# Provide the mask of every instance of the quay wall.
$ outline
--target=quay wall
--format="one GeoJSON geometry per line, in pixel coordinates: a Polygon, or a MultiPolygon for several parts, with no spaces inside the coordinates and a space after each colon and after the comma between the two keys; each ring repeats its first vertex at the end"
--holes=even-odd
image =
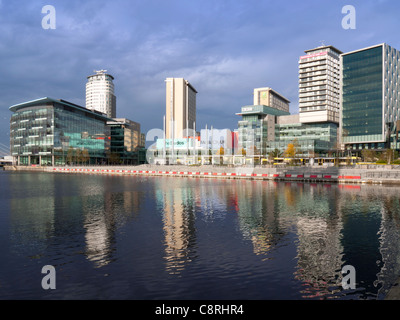
{"type": "Polygon", "coordinates": [[[62,166],[58,167],[46,166],[5,166],[3,170],[18,171],[26,171],[49,172],[69,174],[103,174],[126,175],[166,176],[181,177],[221,178],[234,179],[275,180],[289,181],[322,182],[384,184],[400,184],[400,166],[382,166],[373,168],[360,166],[351,168],[325,167],[318,166],[310,167],[301,166],[297,167],[263,167],[259,166],[253,167],[230,167],[205,165],[201,166],[159,165],[141,165],[137,166],[62,166]]]}

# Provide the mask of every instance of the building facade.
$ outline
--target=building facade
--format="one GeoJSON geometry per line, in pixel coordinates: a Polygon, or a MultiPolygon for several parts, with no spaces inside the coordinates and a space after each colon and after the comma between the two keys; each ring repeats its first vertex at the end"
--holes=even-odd
{"type": "Polygon", "coordinates": [[[108,153],[110,149],[110,129],[107,125],[108,118],[101,114],[69,102],[50,98],[39,99],[11,106],[9,110],[13,112],[10,122],[10,145],[11,153],[14,158],[14,163],[18,165],[59,165],[84,163],[89,164],[101,164],[106,162],[108,153]]]}
{"type": "Polygon", "coordinates": [[[145,163],[145,159],[146,157],[144,147],[141,140],[142,136],[139,123],[125,118],[115,118],[112,120],[106,122],[110,129],[111,144],[110,148],[109,161],[116,164],[127,164],[136,165],[145,163]]]}
{"type": "Polygon", "coordinates": [[[305,51],[306,55],[300,57],[299,62],[299,105],[300,123],[329,122],[339,123],[340,119],[340,57],[341,51],[332,46],[322,46],[317,48],[305,51]]]}
{"type": "Polygon", "coordinates": [[[289,115],[289,112],[263,105],[255,105],[251,106],[245,106],[241,108],[241,112],[236,114],[243,118],[238,122],[238,142],[239,148],[243,149],[242,154],[265,154],[268,142],[275,141],[275,126],[277,121],[277,117],[285,115],[289,115]]]}
{"type": "Polygon", "coordinates": [[[272,89],[268,87],[264,87],[266,88],[258,88],[254,89],[253,98],[253,105],[263,105],[268,106],[275,109],[282,110],[282,111],[289,112],[289,106],[290,102],[289,100],[272,89]]]}
{"type": "Polygon", "coordinates": [[[341,56],[342,73],[341,94],[341,107],[342,111],[341,118],[341,132],[342,142],[346,148],[358,152],[364,149],[380,150],[390,148],[399,150],[398,131],[398,126],[400,118],[400,52],[384,43],[378,45],[346,53],[341,56]]]}
{"type": "Polygon", "coordinates": [[[185,129],[195,130],[196,114],[196,97],[197,91],[188,81],[182,78],[168,78],[165,80],[166,84],[166,103],[165,126],[166,139],[179,139],[189,135],[192,135],[185,129]]]}
{"type": "Polygon", "coordinates": [[[104,114],[110,118],[116,118],[116,97],[114,94],[114,82],[113,84],[114,77],[109,74],[107,74],[107,70],[99,70],[93,75],[87,77],[88,80],[86,84],[86,108],[91,110],[95,110],[100,112],[104,114]]]}

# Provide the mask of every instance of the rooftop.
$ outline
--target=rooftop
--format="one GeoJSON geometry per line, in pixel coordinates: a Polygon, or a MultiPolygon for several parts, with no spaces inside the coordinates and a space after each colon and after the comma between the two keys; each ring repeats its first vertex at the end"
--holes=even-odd
{"type": "Polygon", "coordinates": [[[94,115],[97,117],[101,118],[104,120],[111,120],[103,114],[99,112],[94,111],[73,103],[67,101],[62,99],[55,99],[48,97],[44,97],[42,98],[41,98],[29,101],[14,105],[10,107],[9,108],[10,111],[15,112],[19,111],[21,109],[41,105],[48,105],[55,103],[74,108],[75,109],[94,115]]]}

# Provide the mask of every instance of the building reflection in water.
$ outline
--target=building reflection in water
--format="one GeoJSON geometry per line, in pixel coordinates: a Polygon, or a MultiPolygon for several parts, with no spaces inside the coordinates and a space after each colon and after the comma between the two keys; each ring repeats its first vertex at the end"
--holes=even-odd
{"type": "MultiPolygon", "coordinates": [[[[119,192],[115,192],[116,185],[112,184],[102,184],[102,190],[98,190],[98,184],[93,185],[95,191],[93,195],[82,198],[82,208],[85,217],[84,222],[86,246],[85,252],[87,259],[94,262],[96,267],[101,267],[106,265],[114,260],[115,244],[116,244],[115,235],[118,228],[126,224],[129,220],[134,219],[139,212],[142,199],[140,190],[124,191],[132,189],[132,182],[126,178],[116,182],[119,184],[119,192]]],[[[88,191],[86,186],[86,192],[88,191]]]]}
{"type": "Polygon", "coordinates": [[[273,184],[268,182],[252,181],[240,180],[233,184],[235,192],[238,196],[238,221],[240,229],[244,238],[251,241],[253,245],[253,250],[256,255],[267,255],[270,250],[274,248],[281,240],[285,233],[285,227],[281,225],[278,212],[276,199],[277,195],[277,190],[273,184]]]}
{"type": "Polygon", "coordinates": [[[140,212],[140,190],[125,191],[133,188],[130,180],[111,181],[106,182],[102,179],[108,177],[93,177],[82,183],[73,176],[45,174],[41,175],[29,174],[15,174],[10,176],[10,189],[14,195],[10,201],[10,214],[11,242],[14,250],[29,257],[38,258],[42,257],[50,247],[54,250],[63,247],[59,252],[51,252],[62,259],[66,259],[77,254],[84,254],[88,260],[92,261],[96,267],[102,267],[113,261],[115,249],[115,234],[118,227],[122,226],[140,212]],[[84,244],[81,237],[82,232],[84,236],[84,244]],[[124,183],[129,183],[125,187],[124,183]]]}
{"type": "Polygon", "coordinates": [[[291,193],[296,198],[293,202],[292,209],[295,214],[296,218],[294,223],[297,230],[297,270],[294,277],[304,283],[302,293],[303,298],[315,298],[322,297],[333,294],[340,291],[342,278],[341,270],[343,263],[343,249],[341,241],[341,236],[342,224],[340,212],[337,211],[338,203],[337,205],[338,194],[335,194],[337,190],[329,185],[300,185],[284,186],[287,188],[293,189],[291,193]]]}
{"type": "Polygon", "coordinates": [[[166,178],[167,179],[160,178],[155,183],[155,188],[157,203],[163,215],[162,222],[163,220],[164,241],[165,249],[166,271],[171,274],[180,274],[184,269],[186,264],[190,262],[195,254],[195,222],[193,201],[196,197],[194,194],[195,190],[187,186],[185,179],[174,179],[173,183],[175,187],[171,188],[172,179],[166,178]]]}
{"type": "Polygon", "coordinates": [[[10,230],[11,250],[19,254],[34,258],[40,258],[46,247],[46,240],[54,234],[56,226],[55,208],[56,204],[54,196],[54,179],[49,176],[22,174],[14,174],[9,176],[9,193],[13,195],[10,199],[10,230]],[[32,186],[42,186],[42,188],[32,188],[32,186]]]}
{"type": "Polygon", "coordinates": [[[208,223],[218,222],[214,230],[226,224],[230,227],[234,224],[234,230],[224,228],[232,237],[238,233],[250,246],[249,254],[265,263],[263,267],[268,271],[268,262],[283,246],[292,245],[296,251],[293,257],[295,267],[281,266],[287,272],[292,272],[293,281],[302,285],[301,294],[303,298],[316,298],[339,297],[344,294],[341,286],[343,265],[351,264],[356,268],[358,282],[356,292],[363,289],[365,293],[377,292],[377,296],[384,295],[400,274],[400,196],[397,188],[363,185],[340,185],[289,183],[265,181],[156,177],[147,180],[145,185],[135,178],[92,176],[83,183],[73,175],[56,175],[12,174],[10,178],[10,242],[13,251],[29,257],[39,257],[43,254],[59,256],[60,263],[79,252],[97,267],[104,266],[115,260],[117,230],[142,211],[147,199],[154,219],[154,211],[162,212],[163,252],[166,272],[180,276],[188,265],[198,259],[197,242],[205,241],[196,229],[196,221],[208,223]]]}

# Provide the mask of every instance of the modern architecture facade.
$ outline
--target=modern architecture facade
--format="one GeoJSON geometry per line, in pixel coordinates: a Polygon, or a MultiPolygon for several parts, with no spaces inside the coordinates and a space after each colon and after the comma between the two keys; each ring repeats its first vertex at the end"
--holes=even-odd
{"type": "Polygon", "coordinates": [[[103,113],[90,110],[86,108],[64,100],[58,100],[46,97],[14,105],[9,108],[12,113],[10,124],[10,151],[16,165],[64,165],[95,164],[99,165],[106,164],[141,164],[146,162],[146,151],[142,141],[143,135],[140,131],[140,124],[125,118],[117,119],[108,118],[103,113]]]}
{"type": "Polygon", "coordinates": [[[196,97],[197,91],[188,81],[182,78],[168,78],[165,80],[166,84],[166,103],[165,126],[165,134],[167,139],[179,139],[184,137],[190,135],[190,130],[195,130],[196,114],[196,97]]]}
{"type": "Polygon", "coordinates": [[[286,112],[264,106],[246,106],[242,108],[242,112],[236,114],[243,117],[238,123],[238,140],[239,150],[243,155],[267,159],[270,154],[277,151],[283,156],[289,144],[293,144],[296,149],[296,156],[307,157],[326,154],[335,150],[337,143],[337,133],[338,128],[337,124],[327,122],[323,123],[300,123],[298,114],[292,115],[286,112]]]}
{"type": "Polygon", "coordinates": [[[269,142],[275,141],[275,126],[277,121],[277,117],[285,115],[289,115],[289,111],[284,111],[264,105],[255,105],[251,106],[245,106],[241,108],[241,112],[236,114],[243,118],[238,123],[238,140],[239,148],[243,148],[243,153],[256,155],[265,154],[265,150],[268,143],[269,142]]]}
{"type": "Polygon", "coordinates": [[[114,94],[114,82],[113,84],[114,77],[106,72],[108,70],[100,70],[95,72],[95,74],[87,77],[88,80],[86,84],[86,108],[91,110],[95,110],[100,112],[104,114],[110,118],[116,118],[116,97],[114,94]]]}
{"type": "Polygon", "coordinates": [[[284,111],[289,112],[289,107],[290,101],[286,98],[272,89],[268,87],[264,87],[266,88],[258,88],[254,89],[253,98],[253,105],[263,105],[268,106],[272,108],[284,111]]]}
{"type": "Polygon", "coordinates": [[[106,123],[109,119],[102,114],[63,100],[57,100],[47,97],[11,106],[9,110],[13,112],[10,122],[10,149],[17,165],[61,165],[77,163],[103,164],[106,160],[107,153],[110,149],[110,130],[106,123]]]}
{"type": "Polygon", "coordinates": [[[332,46],[322,46],[310,50],[306,50],[304,55],[299,58],[299,107],[300,123],[330,122],[339,123],[340,119],[340,54],[343,52],[332,46]]]}
{"type": "Polygon", "coordinates": [[[126,164],[141,164],[145,163],[145,159],[146,157],[144,147],[141,140],[142,138],[140,123],[124,118],[115,118],[106,122],[110,129],[111,145],[109,158],[111,158],[111,162],[126,164]]]}
{"type": "Polygon", "coordinates": [[[341,138],[345,148],[356,152],[365,149],[379,150],[386,149],[400,149],[398,137],[400,114],[400,52],[384,43],[366,48],[342,54],[341,58],[342,72],[341,95],[341,138]]]}

